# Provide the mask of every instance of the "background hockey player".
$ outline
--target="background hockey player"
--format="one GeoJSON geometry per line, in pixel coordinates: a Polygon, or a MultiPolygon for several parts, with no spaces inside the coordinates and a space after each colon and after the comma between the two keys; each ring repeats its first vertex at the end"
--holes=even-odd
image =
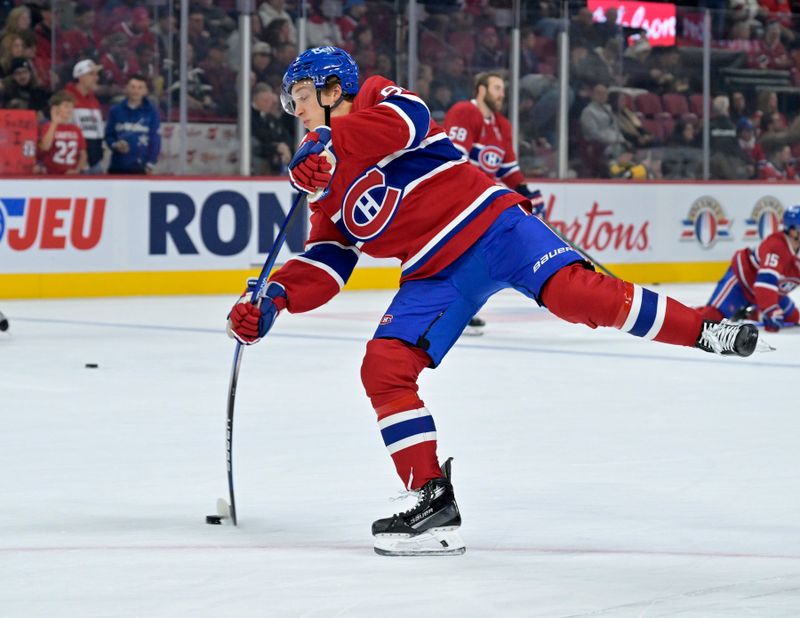
{"type": "MultiPolygon", "coordinates": [[[[538,216],[543,215],[544,201],[540,191],[532,191],[524,181],[513,147],[511,123],[501,114],[505,97],[505,84],[500,72],[482,72],[475,75],[472,100],[458,102],[449,109],[444,120],[444,128],[450,140],[475,166],[493,179],[513,189],[531,201],[533,213],[538,216]]],[[[474,330],[469,334],[480,334],[477,330],[485,326],[484,319],[474,315],[467,328],[474,330]]]]}
{"type": "Polygon", "coordinates": [[[796,325],[800,316],[798,310],[789,295],[800,283],[800,204],[789,208],[783,213],[783,229],[770,235],[762,241],[756,249],[744,248],[734,254],[731,265],[717,285],[706,307],[702,308],[701,313],[707,319],[718,320],[746,315],[749,307],[755,307],[752,317],[759,319],[767,331],[776,331],[788,324],[796,325]]]}
{"type": "Polygon", "coordinates": [[[433,418],[418,394],[417,378],[423,369],[439,365],[468,322],[489,297],[503,288],[514,288],[565,320],[594,327],[611,326],[639,337],[726,354],[751,355],[759,333],[753,325],[704,322],[699,312],[663,295],[597,272],[532,213],[530,202],[521,195],[498,185],[466,160],[434,122],[423,100],[381,76],[370,76],[359,89],[358,70],[351,57],[340,48],[324,47],[307,50],[291,63],[283,79],[283,103],[309,130],[290,163],[291,185],[310,195],[311,230],[304,254],[287,261],[271,278],[259,305],[251,304],[246,293],[230,311],[228,330],[245,345],[255,343],[268,333],[280,311],[305,312],[325,304],[344,287],[361,254],[400,258],[402,271],[399,289],[368,343],[361,370],[362,382],[376,412],[380,432],[403,485],[415,494],[417,502],[410,510],[372,523],[376,552],[391,555],[464,552],[458,529],[461,521],[447,465],[443,471],[436,456],[437,436],[433,418]],[[330,126],[324,126],[325,106],[330,106],[330,126]]]}

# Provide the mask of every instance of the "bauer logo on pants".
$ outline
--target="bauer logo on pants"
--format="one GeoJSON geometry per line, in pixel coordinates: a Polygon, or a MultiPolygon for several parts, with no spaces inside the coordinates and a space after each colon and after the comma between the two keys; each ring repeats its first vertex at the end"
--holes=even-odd
{"type": "Polygon", "coordinates": [[[682,221],[683,230],[680,237],[681,241],[697,241],[703,249],[708,249],[714,246],[718,240],[732,240],[730,229],[732,220],[728,218],[721,205],[713,196],[702,196],[693,203],[689,211],[687,218],[682,221]]]}

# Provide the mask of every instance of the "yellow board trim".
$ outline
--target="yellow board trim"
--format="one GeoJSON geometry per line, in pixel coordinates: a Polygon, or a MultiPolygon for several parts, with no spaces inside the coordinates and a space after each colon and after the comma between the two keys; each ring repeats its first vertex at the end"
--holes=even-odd
{"type": "MultiPolygon", "coordinates": [[[[241,270],[73,273],[15,274],[0,274],[0,298],[48,298],[212,294],[238,293],[242,290],[247,277],[257,276],[258,270],[241,270]]],[[[665,263],[609,264],[605,266],[618,277],[638,283],[715,282],[724,274],[729,262],[702,262],[698,263],[665,263]]],[[[396,289],[400,278],[400,267],[365,267],[354,270],[345,290],[396,289]]]]}

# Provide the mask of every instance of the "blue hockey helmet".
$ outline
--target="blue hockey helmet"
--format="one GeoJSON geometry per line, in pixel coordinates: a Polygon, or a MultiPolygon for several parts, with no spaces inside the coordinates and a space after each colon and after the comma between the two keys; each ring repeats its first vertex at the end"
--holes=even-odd
{"type": "Polygon", "coordinates": [[[307,50],[298,56],[288,67],[283,77],[281,92],[281,99],[283,107],[287,113],[294,114],[294,102],[291,97],[291,88],[298,82],[306,79],[311,80],[317,90],[324,87],[329,77],[334,76],[339,78],[344,95],[357,95],[359,88],[359,79],[358,68],[351,55],[342,49],[331,46],[324,46],[307,50]]]}
{"type": "Polygon", "coordinates": [[[794,227],[800,229],[800,205],[796,205],[787,208],[784,212],[783,217],[783,228],[785,232],[794,227]]]}

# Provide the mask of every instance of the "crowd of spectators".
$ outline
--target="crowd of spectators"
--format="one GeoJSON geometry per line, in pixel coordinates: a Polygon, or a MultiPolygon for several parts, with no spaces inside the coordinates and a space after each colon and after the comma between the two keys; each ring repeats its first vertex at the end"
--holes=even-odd
{"type": "MultiPolygon", "coordinates": [[[[642,32],[619,26],[615,9],[592,13],[583,2],[569,2],[569,164],[576,176],[695,178],[702,177],[701,135],[706,122],[711,132],[711,176],[718,179],[795,178],[794,157],[800,153],[800,122],[788,110],[796,108],[797,95],[791,87],[778,92],[760,84],[735,89],[718,78],[712,85],[713,103],[707,111],[696,100],[702,91],[700,58],[686,41],[675,47],[654,47],[642,32]]],[[[177,59],[183,54],[188,64],[187,97],[190,122],[236,122],[241,41],[235,0],[191,0],[188,18],[189,45],[180,48],[177,15],[161,3],[143,3],[132,0],[0,0],[0,107],[36,111],[42,127],[49,118],[53,95],[69,94],[73,107],[72,122],[82,130],[88,156],[82,171],[100,174],[122,155],[108,138],[111,107],[130,101],[131,79],[146,86],[147,94],[141,101],[161,121],[177,121],[180,96],[177,59]]],[[[418,76],[414,87],[440,122],[454,103],[471,98],[470,80],[474,72],[508,68],[513,14],[508,0],[420,0],[418,76]]],[[[557,38],[564,26],[561,1],[544,0],[522,3],[519,160],[527,176],[554,176],[559,96],[557,38]]],[[[281,112],[278,96],[283,71],[298,52],[297,1],[261,0],[252,16],[252,134],[254,173],[283,174],[296,137],[293,120],[281,112]]],[[[350,51],[361,68],[362,78],[381,73],[405,82],[407,24],[397,18],[396,3],[383,0],[307,0],[307,41],[310,46],[333,44],[350,51]]],[[[706,0],[705,5],[721,9],[713,14],[713,49],[736,57],[735,67],[785,72],[790,83],[800,89],[800,39],[795,16],[800,0],[706,0]]]]}

